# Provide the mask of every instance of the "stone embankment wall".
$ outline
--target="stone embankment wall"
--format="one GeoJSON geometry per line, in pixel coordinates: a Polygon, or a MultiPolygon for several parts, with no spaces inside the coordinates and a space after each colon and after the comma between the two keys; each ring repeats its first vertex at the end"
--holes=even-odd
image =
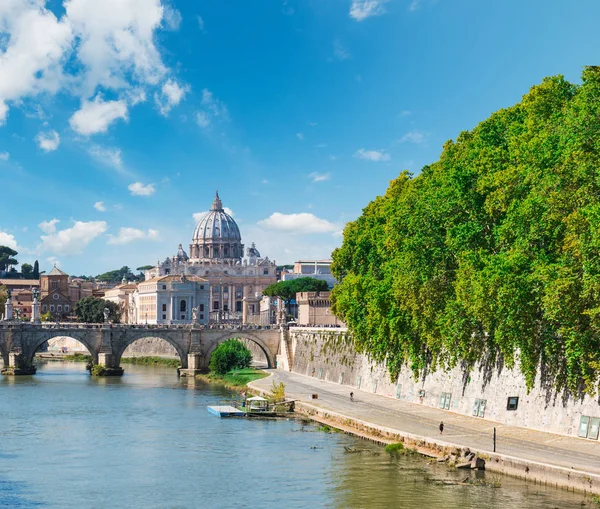
{"type": "Polygon", "coordinates": [[[128,347],[123,354],[124,357],[134,357],[153,356],[171,358],[179,358],[177,351],[165,340],[158,338],[143,338],[136,341],[128,347]]]}
{"type": "MultiPolygon", "coordinates": [[[[469,372],[457,367],[447,372],[435,371],[416,382],[410,369],[404,368],[397,379],[392,381],[384,365],[371,362],[365,355],[357,354],[350,345],[348,333],[345,329],[307,328],[290,328],[288,345],[291,350],[292,365],[291,371],[348,386],[349,390],[358,389],[467,415],[473,415],[501,423],[572,436],[579,436],[581,417],[600,418],[600,402],[588,396],[577,398],[565,393],[558,393],[538,378],[533,389],[528,394],[525,381],[517,366],[511,369],[497,364],[489,368],[479,365],[469,372]],[[509,398],[518,398],[516,409],[508,410],[509,398]]],[[[290,369],[282,355],[277,359],[282,369],[290,369]]],[[[591,429],[589,435],[592,439],[596,433],[591,429]]]]}

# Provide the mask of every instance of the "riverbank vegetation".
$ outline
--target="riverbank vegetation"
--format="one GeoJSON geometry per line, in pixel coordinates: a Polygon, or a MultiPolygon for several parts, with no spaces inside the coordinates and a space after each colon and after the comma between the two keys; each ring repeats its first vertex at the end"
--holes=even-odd
{"type": "Polygon", "coordinates": [[[229,339],[218,346],[211,355],[209,365],[209,369],[212,374],[221,375],[225,375],[233,370],[245,369],[250,367],[252,360],[252,355],[249,349],[242,343],[235,339],[229,339]]]}
{"type": "Polygon", "coordinates": [[[167,366],[177,368],[181,366],[181,361],[177,358],[172,358],[153,356],[141,356],[137,357],[121,357],[121,364],[149,365],[154,366],[167,366]]]}
{"type": "Polygon", "coordinates": [[[250,367],[251,368],[240,369],[236,369],[222,375],[213,373],[197,375],[197,378],[210,383],[216,383],[235,390],[246,388],[247,384],[251,382],[268,376],[266,372],[250,367]]]}
{"type": "Polygon", "coordinates": [[[461,364],[468,369],[478,362],[514,364],[517,359],[530,389],[541,365],[545,383],[576,392],[597,393],[600,370],[600,183],[600,67],[586,67],[579,86],[568,82],[561,76],[552,77],[533,87],[520,103],[497,112],[477,126],[445,144],[440,158],[415,177],[405,172],[391,182],[386,194],[369,203],[359,218],[345,227],[343,245],[333,253],[332,273],[341,283],[332,290],[334,313],[349,325],[355,348],[386,364],[393,380],[405,364],[418,376],[426,370],[447,369],[461,364]]]}

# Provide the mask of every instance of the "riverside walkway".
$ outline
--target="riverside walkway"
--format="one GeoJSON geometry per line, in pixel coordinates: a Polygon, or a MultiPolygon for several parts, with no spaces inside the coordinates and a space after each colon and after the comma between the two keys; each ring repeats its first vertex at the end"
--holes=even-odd
{"type": "MultiPolygon", "coordinates": [[[[251,387],[268,392],[274,380],[286,384],[286,397],[297,399],[315,408],[388,430],[404,436],[408,435],[446,446],[468,447],[472,450],[493,455],[493,427],[497,430],[497,453],[515,459],[538,463],[543,467],[559,467],[562,472],[567,471],[589,474],[596,482],[600,473],[600,443],[582,439],[505,425],[491,421],[467,416],[374,394],[314,378],[279,370],[268,370],[272,376],[250,383],[251,387]],[[444,432],[441,436],[438,428],[440,421],[444,421],[444,432]],[[349,392],[354,390],[354,402],[350,401],[349,392]],[[310,399],[313,393],[319,394],[317,400],[310,399]]],[[[597,491],[599,486],[595,483],[591,491],[597,491]]]]}

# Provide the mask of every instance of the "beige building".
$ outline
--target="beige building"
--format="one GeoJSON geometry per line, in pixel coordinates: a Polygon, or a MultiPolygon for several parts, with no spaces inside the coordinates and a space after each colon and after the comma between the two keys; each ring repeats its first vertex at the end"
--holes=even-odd
{"type": "Polygon", "coordinates": [[[121,313],[120,320],[123,323],[137,323],[130,320],[129,314],[131,309],[133,309],[133,299],[132,295],[137,289],[137,284],[128,282],[124,280],[121,284],[113,288],[104,290],[104,294],[102,298],[117,304],[121,313]]]}
{"type": "Polygon", "coordinates": [[[298,306],[298,325],[311,326],[326,326],[345,327],[345,324],[334,315],[331,311],[331,307],[330,292],[301,292],[296,294],[296,299],[298,306]]]}
{"type": "Polygon", "coordinates": [[[137,290],[128,294],[129,306],[127,319],[129,323],[150,324],[189,324],[194,323],[207,324],[209,320],[209,308],[210,286],[207,280],[196,276],[176,275],[168,275],[153,278],[138,284],[137,290]]]}
{"type": "Polygon", "coordinates": [[[147,280],[168,275],[182,275],[197,276],[207,280],[210,285],[210,295],[209,306],[210,320],[214,322],[234,322],[253,321],[252,316],[260,314],[259,302],[262,291],[266,286],[276,282],[276,262],[262,256],[254,244],[244,252],[240,231],[234,219],[225,211],[217,192],[210,210],[201,217],[194,230],[188,255],[180,244],[176,255],[161,262],[144,274],[147,280]]]}

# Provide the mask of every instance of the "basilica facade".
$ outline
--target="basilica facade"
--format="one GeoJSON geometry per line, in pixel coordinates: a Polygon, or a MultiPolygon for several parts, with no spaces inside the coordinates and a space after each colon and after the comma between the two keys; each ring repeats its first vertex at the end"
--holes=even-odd
{"type": "Polygon", "coordinates": [[[263,289],[276,281],[276,263],[267,257],[262,257],[254,243],[244,251],[240,230],[234,219],[225,211],[217,191],[210,210],[201,217],[194,230],[188,254],[180,244],[176,255],[167,258],[145,273],[146,280],[172,275],[196,276],[208,281],[210,286],[209,315],[211,322],[230,321],[250,321],[250,316],[260,314],[259,303],[263,289]]]}

